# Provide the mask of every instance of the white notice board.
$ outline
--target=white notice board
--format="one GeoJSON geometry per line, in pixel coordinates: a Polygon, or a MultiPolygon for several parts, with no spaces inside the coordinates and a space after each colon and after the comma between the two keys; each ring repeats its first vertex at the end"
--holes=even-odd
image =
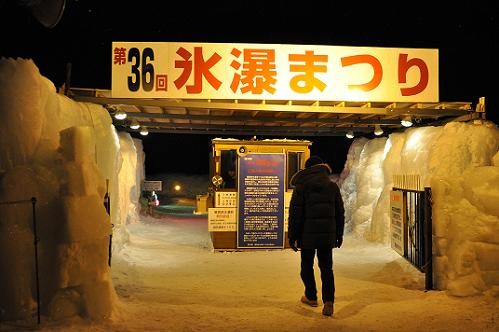
{"type": "Polygon", "coordinates": [[[401,255],[404,256],[405,252],[406,241],[405,228],[405,220],[403,192],[398,190],[393,190],[390,194],[390,219],[391,247],[401,255]]]}

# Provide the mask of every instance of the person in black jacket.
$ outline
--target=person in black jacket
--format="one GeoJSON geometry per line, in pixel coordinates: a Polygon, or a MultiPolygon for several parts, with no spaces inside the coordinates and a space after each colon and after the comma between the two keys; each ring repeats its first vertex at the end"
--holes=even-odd
{"type": "Polygon", "coordinates": [[[301,247],[301,268],[300,275],[305,288],[305,292],[300,301],[314,307],[318,306],[317,291],[314,274],[314,258],[317,253],[318,263],[320,269],[322,286],[323,315],[332,316],[334,311],[334,304],[335,286],[334,279],[332,249],[341,247],[343,241],[344,223],[344,205],[338,185],[330,179],[331,169],[319,156],[311,156],[305,163],[306,168],[294,174],[291,180],[291,185],[295,186],[290,203],[288,226],[288,238],[290,246],[295,252],[301,247]]]}

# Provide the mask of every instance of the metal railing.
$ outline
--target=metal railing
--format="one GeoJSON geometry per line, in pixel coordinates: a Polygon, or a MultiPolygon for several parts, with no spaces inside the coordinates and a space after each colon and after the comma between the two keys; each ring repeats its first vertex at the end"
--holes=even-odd
{"type": "Polygon", "coordinates": [[[432,243],[432,201],[431,188],[427,187],[423,187],[418,175],[404,175],[394,177],[395,190],[401,191],[403,195],[403,214],[405,218],[404,227],[403,231],[406,235],[407,240],[404,247],[404,258],[406,259],[421,272],[425,273],[425,289],[429,290],[433,289],[432,243]]]}

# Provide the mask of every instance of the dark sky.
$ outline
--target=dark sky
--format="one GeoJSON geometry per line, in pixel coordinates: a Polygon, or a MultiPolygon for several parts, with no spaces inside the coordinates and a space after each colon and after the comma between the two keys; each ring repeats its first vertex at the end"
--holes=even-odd
{"type": "MultiPolygon", "coordinates": [[[[83,1],[67,0],[62,18],[54,28],[48,29],[41,25],[22,4],[30,1],[0,0],[0,27],[1,33],[0,56],[32,58],[42,73],[59,87],[65,80],[67,63],[71,63],[71,87],[111,89],[111,41],[131,41],[251,43],[426,48],[437,48],[439,52],[440,101],[468,101],[475,105],[481,95],[486,97],[488,118],[499,124],[499,110],[497,106],[497,80],[499,52],[499,32],[498,11],[493,1],[455,1],[449,2],[427,1],[388,3],[384,6],[381,1],[307,1],[301,2],[258,0],[236,1],[83,1]]],[[[147,156],[146,171],[153,172],[190,170],[195,173],[207,173],[210,136],[201,135],[182,135],[151,134],[143,140],[147,156]],[[177,162],[166,153],[167,145],[171,148],[176,147],[177,162]]],[[[313,139],[312,151],[321,155],[341,172],[349,142],[341,137],[313,139]]]]}
{"type": "MultiPolygon", "coordinates": [[[[212,138],[220,137],[222,136],[176,134],[150,134],[145,137],[141,137],[146,155],[146,174],[150,175],[168,172],[185,173],[187,169],[189,173],[196,174],[207,174],[208,170],[209,154],[211,150],[209,143],[212,138]],[[151,163],[149,159],[154,159],[151,163]]],[[[307,139],[312,141],[311,149],[311,153],[319,155],[330,165],[334,173],[340,173],[343,168],[351,141],[351,140],[345,137],[293,137],[293,139],[307,139]]],[[[236,137],[231,138],[246,139],[252,138],[245,136],[236,137]]],[[[263,140],[270,137],[262,137],[263,140]]]]}

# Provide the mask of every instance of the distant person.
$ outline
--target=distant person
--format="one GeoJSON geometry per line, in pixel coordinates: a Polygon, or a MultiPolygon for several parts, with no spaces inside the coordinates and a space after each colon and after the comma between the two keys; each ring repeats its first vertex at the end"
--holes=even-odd
{"type": "Polygon", "coordinates": [[[326,316],[332,316],[334,311],[335,290],[332,249],[341,247],[343,241],[344,225],[344,206],[338,185],[330,180],[331,168],[317,156],[311,156],[305,163],[306,168],[294,174],[290,183],[295,186],[290,203],[288,229],[288,238],[290,246],[295,252],[301,247],[301,268],[300,275],[305,287],[305,292],[300,301],[314,307],[318,306],[317,295],[317,290],[314,273],[314,260],[316,253],[321,274],[323,307],[322,314],[326,316]]]}
{"type": "Polygon", "coordinates": [[[225,174],[224,178],[224,188],[233,189],[237,188],[236,187],[236,156],[237,155],[233,154],[230,160],[231,161],[227,160],[228,164],[226,176],[225,174]]]}
{"type": "Polygon", "coordinates": [[[149,213],[152,213],[154,207],[159,205],[159,202],[158,197],[155,191],[152,191],[150,196],[149,199],[148,203],[149,209],[149,213]]]}
{"type": "Polygon", "coordinates": [[[227,175],[224,187],[227,188],[232,189],[236,187],[236,174],[235,170],[231,169],[230,169],[227,174],[227,175]]]}

